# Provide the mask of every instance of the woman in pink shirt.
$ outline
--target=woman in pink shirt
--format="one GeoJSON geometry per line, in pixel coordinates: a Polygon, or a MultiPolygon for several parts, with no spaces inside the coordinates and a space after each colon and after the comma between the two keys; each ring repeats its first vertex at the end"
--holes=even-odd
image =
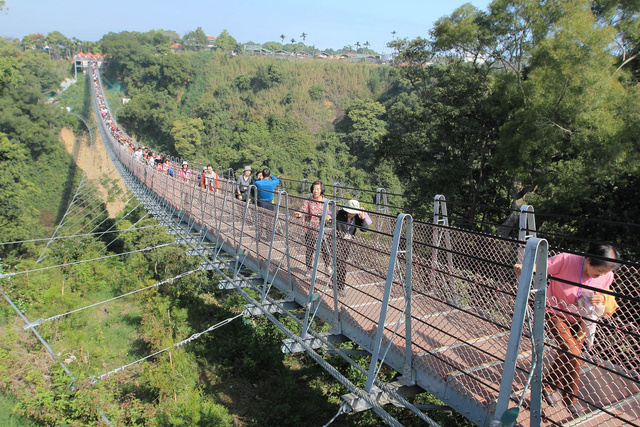
{"type": "Polygon", "coordinates": [[[549,405],[556,406],[557,402],[553,394],[556,389],[563,393],[563,402],[572,415],[577,416],[583,415],[584,411],[577,399],[581,361],[579,357],[583,348],[584,338],[582,317],[578,313],[578,298],[584,294],[592,305],[605,304],[605,314],[611,315],[617,306],[613,297],[596,291],[578,286],[579,284],[594,288],[607,290],[611,287],[618,264],[611,261],[619,258],[619,254],[614,247],[604,244],[594,244],[587,250],[592,257],[561,253],[548,260],[549,285],[547,289],[547,326],[560,348],[544,379],[543,397],[549,405]]]}
{"type": "Polygon", "coordinates": [[[183,161],[182,166],[182,168],[178,170],[178,174],[177,172],[178,179],[185,181],[190,181],[191,179],[191,169],[189,169],[187,161],[183,161]]]}

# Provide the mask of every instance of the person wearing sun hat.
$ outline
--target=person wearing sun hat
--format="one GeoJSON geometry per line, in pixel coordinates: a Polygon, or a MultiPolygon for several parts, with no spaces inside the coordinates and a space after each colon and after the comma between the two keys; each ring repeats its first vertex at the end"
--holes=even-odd
{"type": "Polygon", "coordinates": [[[191,170],[188,166],[189,166],[188,162],[186,160],[182,162],[182,168],[177,172],[178,179],[185,181],[189,181],[191,178],[192,171],[191,170]]]}
{"type": "Polygon", "coordinates": [[[346,296],[346,274],[347,262],[351,255],[353,244],[352,240],[359,228],[365,233],[372,222],[368,214],[362,210],[359,202],[354,199],[350,199],[343,208],[339,209],[336,215],[337,251],[337,272],[336,276],[338,292],[339,296],[346,296]]]}
{"type": "Polygon", "coordinates": [[[252,167],[247,165],[244,169],[241,175],[237,178],[236,185],[236,196],[238,200],[246,201],[247,197],[247,191],[250,185],[253,184],[253,178],[251,177],[252,167]]]}

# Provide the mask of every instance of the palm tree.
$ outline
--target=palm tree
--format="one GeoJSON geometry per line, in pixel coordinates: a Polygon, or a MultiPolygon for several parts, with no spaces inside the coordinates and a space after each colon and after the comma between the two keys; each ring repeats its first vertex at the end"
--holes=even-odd
{"type": "Polygon", "coordinates": [[[307,35],[304,31],[300,36],[300,39],[301,37],[304,43],[306,40],[307,35]]]}
{"type": "Polygon", "coordinates": [[[368,49],[370,46],[371,45],[369,41],[366,41],[364,44],[365,50],[366,48],[366,52],[368,55],[368,52],[369,54],[368,49]]]}
{"type": "Polygon", "coordinates": [[[361,45],[359,41],[355,43],[356,51],[356,53],[359,53],[359,49],[361,45]]]}
{"type": "Polygon", "coordinates": [[[294,38],[291,38],[290,42],[293,44],[296,42],[294,38]]]}
{"type": "MultiPolygon", "coordinates": [[[[393,35],[393,39],[395,40],[395,35],[398,33],[394,30],[390,33],[393,35]]],[[[394,45],[394,53],[397,54],[397,46],[394,45]]]]}
{"type": "Polygon", "coordinates": [[[283,44],[286,37],[284,34],[281,34],[280,38],[281,38],[282,42],[283,44]]]}

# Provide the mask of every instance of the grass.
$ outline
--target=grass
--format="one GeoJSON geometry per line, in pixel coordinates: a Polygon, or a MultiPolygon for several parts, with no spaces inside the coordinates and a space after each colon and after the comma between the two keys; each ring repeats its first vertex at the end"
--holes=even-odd
{"type": "MultiPolygon", "coordinates": [[[[71,314],[60,319],[44,324],[41,328],[41,332],[61,359],[70,359],[72,355],[76,359],[69,362],[69,369],[74,373],[80,370],[85,375],[100,375],[108,371],[134,361],[146,354],[145,344],[141,342],[139,332],[142,310],[138,297],[134,296],[110,302],[106,304],[90,308],[83,312],[71,314]]],[[[103,290],[85,299],[85,306],[95,301],[104,300],[112,296],[109,291],[103,290]]]]}
{"type": "Polygon", "coordinates": [[[17,403],[17,402],[14,398],[0,394],[0,426],[7,427],[26,427],[37,426],[26,418],[13,414],[13,409],[17,403]]]}

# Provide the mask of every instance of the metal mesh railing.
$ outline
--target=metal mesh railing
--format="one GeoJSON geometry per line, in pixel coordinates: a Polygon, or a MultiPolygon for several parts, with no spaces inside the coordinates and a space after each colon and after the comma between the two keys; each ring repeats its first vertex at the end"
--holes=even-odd
{"type": "MultiPolygon", "coordinates": [[[[640,313],[639,282],[640,276],[637,265],[623,263],[614,274],[614,281],[609,294],[615,297],[620,306],[610,317],[590,317],[588,312],[577,304],[570,304],[564,311],[572,314],[578,321],[571,325],[575,330],[574,335],[580,336],[587,333],[587,328],[590,323],[595,331],[591,342],[587,334],[582,340],[581,351],[571,350],[561,346],[556,337],[557,332],[548,320],[545,329],[545,368],[544,385],[552,390],[550,402],[555,399],[558,403],[554,406],[548,404],[544,406],[544,419],[553,424],[563,424],[569,422],[576,424],[598,426],[611,425],[640,425],[640,360],[638,356],[640,337],[637,320],[640,313]],[[578,364],[577,390],[557,376],[563,377],[566,373],[562,370],[552,369],[558,360],[578,364]],[[576,400],[580,411],[571,411],[568,405],[571,400],[576,400]]],[[[565,286],[578,286],[577,283],[567,282],[565,286]]],[[[582,284],[581,288],[589,290],[589,286],[582,284]]],[[[557,254],[551,251],[550,256],[557,254]]]]}

